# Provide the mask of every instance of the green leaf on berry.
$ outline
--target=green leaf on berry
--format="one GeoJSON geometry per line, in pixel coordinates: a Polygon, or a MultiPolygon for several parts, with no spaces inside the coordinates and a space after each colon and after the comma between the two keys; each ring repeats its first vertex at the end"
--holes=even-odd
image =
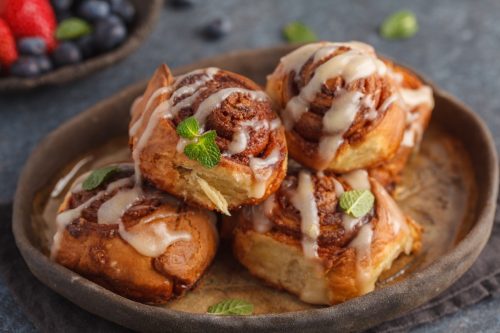
{"type": "Polygon", "coordinates": [[[56,38],[59,40],[71,40],[79,38],[89,34],[92,32],[92,28],[90,24],[84,20],[79,18],[69,18],[62,21],[58,26],[56,32],[56,38]]]}
{"type": "Polygon", "coordinates": [[[209,307],[207,312],[211,314],[218,315],[249,315],[253,314],[254,309],[253,304],[243,300],[235,299],[229,299],[220,302],[209,307]]]}

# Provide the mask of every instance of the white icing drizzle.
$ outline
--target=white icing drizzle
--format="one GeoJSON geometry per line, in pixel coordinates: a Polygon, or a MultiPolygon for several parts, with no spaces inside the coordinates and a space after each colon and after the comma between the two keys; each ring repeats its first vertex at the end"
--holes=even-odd
{"type": "Polygon", "coordinates": [[[229,96],[235,93],[239,93],[244,94],[248,96],[252,99],[256,101],[264,101],[268,99],[268,96],[262,91],[257,91],[241,88],[226,88],[217,91],[202,101],[194,115],[202,127],[205,123],[206,119],[211,112],[215,109],[219,107],[222,102],[226,100],[229,96]]]}
{"type": "Polygon", "coordinates": [[[299,210],[301,217],[302,245],[304,255],[308,258],[314,258],[318,257],[317,249],[318,249],[317,239],[320,234],[320,228],[318,211],[316,201],[314,195],[314,185],[310,173],[306,171],[300,171],[298,178],[298,183],[297,188],[291,197],[291,203],[299,210]]]}
{"type": "MultiPolygon", "coordinates": [[[[167,224],[159,220],[177,215],[172,212],[156,212],[152,215],[145,217],[137,224],[132,227],[127,229],[122,222],[122,217],[127,210],[136,202],[146,197],[146,195],[137,183],[134,184],[135,177],[122,178],[107,185],[105,190],[100,191],[88,200],[77,207],[62,212],[56,217],[57,231],[54,237],[51,249],[51,257],[55,258],[60,246],[62,235],[65,229],[71,222],[80,217],[83,210],[87,208],[94,202],[101,199],[105,196],[117,191],[112,197],[102,203],[97,211],[97,223],[102,224],[117,224],[120,237],[131,245],[136,250],[143,255],[151,257],[156,257],[164,253],[168,246],[177,241],[182,240],[189,240],[192,236],[186,232],[173,232],[168,230],[167,224]],[[157,221],[161,223],[154,223],[157,221]]],[[[80,177],[70,193],[78,192],[81,188],[81,183],[85,177],[80,177]]]]}
{"type": "MultiPolygon", "coordinates": [[[[356,190],[371,189],[370,180],[369,182],[368,171],[361,169],[359,170],[355,170],[343,175],[342,178],[350,185],[352,189],[356,190]]],[[[353,230],[358,224],[362,218],[358,218],[352,217],[347,214],[342,214],[342,221],[344,229],[349,232],[353,230]]]]}
{"type": "Polygon", "coordinates": [[[414,112],[415,108],[420,105],[427,105],[432,108],[434,105],[433,94],[432,89],[428,86],[423,86],[418,89],[399,88],[399,92],[404,109],[405,108],[407,117],[406,118],[407,127],[404,134],[403,139],[401,144],[406,147],[414,147],[420,142],[423,132],[422,125],[418,122],[421,116],[419,112],[414,112]]]}
{"type": "Polygon", "coordinates": [[[126,231],[124,224],[119,222],[119,230],[120,236],[140,253],[143,255],[150,257],[157,257],[163,254],[170,245],[178,241],[183,240],[189,241],[191,239],[191,235],[187,232],[173,232],[168,229],[166,223],[160,223],[138,224],[126,231]]]}
{"type": "Polygon", "coordinates": [[[97,219],[99,224],[115,224],[122,219],[121,218],[126,211],[137,201],[144,195],[141,189],[137,187],[134,187],[130,189],[124,189],[115,194],[113,197],[103,203],[99,208],[97,212],[97,219]]]}
{"type": "Polygon", "coordinates": [[[142,179],[140,168],[140,156],[142,152],[158,123],[161,118],[169,119],[175,116],[181,109],[190,105],[197,98],[199,93],[205,88],[204,84],[213,79],[214,75],[219,71],[215,68],[208,68],[203,70],[198,70],[184,75],[178,78],[173,86],[161,87],[153,93],[147,102],[142,114],[136,122],[131,127],[129,131],[130,136],[134,136],[145,121],[144,117],[148,110],[157,98],[164,95],[171,94],[168,99],[160,103],[151,113],[144,130],[138,138],[133,150],[132,155],[134,161],[135,167],[136,183],[140,186],[142,179]],[[188,75],[202,75],[199,79],[188,85],[176,89],[178,84],[188,75]],[[175,100],[187,94],[192,94],[179,102],[174,105],[175,100]]]}
{"type": "Polygon", "coordinates": [[[359,287],[362,294],[370,291],[371,269],[371,247],[373,236],[373,232],[371,223],[367,223],[361,227],[356,237],[349,245],[349,247],[354,248],[356,252],[357,280],[358,287],[359,287]]]}
{"type": "Polygon", "coordinates": [[[333,100],[330,109],[325,114],[323,118],[323,131],[325,135],[322,136],[319,143],[319,152],[321,157],[326,160],[329,160],[334,157],[343,140],[344,133],[349,129],[357,114],[363,94],[357,91],[352,92],[346,92],[333,100]]]}
{"type": "Polygon", "coordinates": [[[400,91],[401,97],[405,105],[411,109],[417,106],[422,104],[426,104],[431,107],[435,106],[434,105],[433,94],[432,89],[428,86],[423,85],[418,89],[411,89],[401,88],[400,91]]]}
{"type": "Polygon", "coordinates": [[[228,146],[228,151],[224,154],[229,156],[243,152],[247,148],[250,138],[250,134],[248,130],[251,128],[256,131],[262,129],[273,131],[277,129],[281,124],[280,118],[276,118],[270,121],[264,119],[262,120],[256,120],[254,119],[246,121],[240,123],[240,127],[238,129],[234,134],[232,140],[228,146]]]}
{"type": "Polygon", "coordinates": [[[57,231],[53,238],[53,242],[51,248],[51,256],[53,259],[55,255],[58,252],[62,235],[67,225],[68,225],[73,221],[80,216],[83,210],[87,208],[95,201],[110,193],[119,188],[131,184],[131,178],[123,178],[109,184],[108,185],[105,190],[99,192],[95,195],[79,206],[72,209],[69,209],[58,214],[56,218],[57,231]]]}
{"type": "MultiPolygon", "coordinates": [[[[317,67],[311,79],[301,90],[298,95],[289,100],[282,115],[283,121],[286,129],[291,130],[295,124],[309,108],[310,103],[314,100],[324,84],[331,78],[342,77],[346,84],[374,74],[385,75],[387,71],[385,64],[377,58],[372,47],[361,42],[350,42],[348,43],[318,43],[302,47],[282,59],[280,72],[286,72],[293,70],[297,74],[304,64],[313,56],[313,62],[318,62],[335,52],[341,47],[350,47],[348,51],[335,55],[317,67]]],[[[343,135],[351,126],[362,105],[369,106],[374,104],[370,96],[358,91],[352,91],[338,90],[331,106],[323,118],[323,135],[320,140],[318,150],[322,159],[329,162],[336,154],[338,149],[343,142],[343,135]]],[[[375,119],[378,114],[372,105],[371,110],[367,115],[367,119],[375,119]]],[[[393,100],[392,99],[379,109],[384,111],[393,100]]]]}
{"type": "Polygon", "coordinates": [[[254,230],[260,233],[264,233],[270,230],[272,226],[272,224],[269,218],[272,214],[273,209],[275,204],[275,196],[274,194],[269,197],[261,204],[256,207],[252,207],[253,211],[252,217],[254,230]]]}
{"type": "Polygon", "coordinates": [[[267,183],[272,174],[272,169],[270,168],[280,161],[281,156],[279,147],[275,147],[267,157],[263,158],[250,157],[249,165],[254,175],[256,181],[252,187],[249,195],[254,198],[259,198],[263,197],[266,191],[267,183]]]}
{"type": "Polygon", "coordinates": [[[71,170],[63,177],[57,182],[50,196],[53,198],[58,197],[66,187],[70,181],[71,181],[84,165],[85,165],[93,159],[93,157],[92,156],[88,156],[77,162],[71,170]]]}
{"type": "Polygon", "coordinates": [[[363,169],[358,169],[360,170],[355,170],[345,174],[341,176],[353,189],[360,190],[368,189],[369,191],[371,188],[368,173],[367,171],[363,169]]]}

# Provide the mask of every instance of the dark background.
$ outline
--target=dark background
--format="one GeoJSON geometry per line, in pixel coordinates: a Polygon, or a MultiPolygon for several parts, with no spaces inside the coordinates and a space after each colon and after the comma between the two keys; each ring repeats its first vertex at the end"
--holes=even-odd
{"type": "MultiPolygon", "coordinates": [[[[232,50],[271,46],[282,43],[281,28],[290,21],[299,20],[311,27],[321,39],[335,41],[359,40],[374,45],[377,51],[413,67],[472,107],[487,123],[500,147],[500,67],[500,0],[455,0],[357,1],[249,0],[245,1],[199,0],[192,9],[176,10],[167,6],[162,11],[160,21],[149,39],[132,55],[123,62],[79,81],[64,86],[43,88],[29,93],[0,95],[0,204],[10,204],[22,165],[38,141],[66,120],[135,81],[149,77],[158,64],[165,63],[175,67],[209,56],[232,50]],[[421,30],[413,38],[403,41],[386,41],[379,37],[377,28],[386,16],[399,9],[410,9],[417,15],[421,30]],[[232,31],[223,39],[214,42],[204,41],[198,31],[206,22],[224,15],[232,22],[232,31]]],[[[500,326],[500,299],[490,299],[432,324],[418,328],[414,332],[497,332],[500,326]]],[[[33,332],[34,328],[16,304],[4,282],[0,279],[0,331],[33,332]]]]}

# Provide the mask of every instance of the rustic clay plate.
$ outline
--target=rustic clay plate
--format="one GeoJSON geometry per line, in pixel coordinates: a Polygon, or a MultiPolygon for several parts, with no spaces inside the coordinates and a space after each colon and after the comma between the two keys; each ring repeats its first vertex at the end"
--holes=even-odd
{"type": "Polygon", "coordinates": [[[150,0],[146,1],[140,0],[131,0],[137,12],[136,20],[129,33],[127,40],[116,49],[88,59],[78,64],[74,65],[65,66],[35,78],[4,77],[0,78],[0,92],[7,91],[19,91],[28,90],[42,86],[61,84],[78,79],[98,70],[116,63],[124,58],[138,48],[140,44],[144,41],[152,30],[155,23],[163,7],[163,0],[150,0]]]}
{"type": "MultiPolygon", "coordinates": [[[[498,175],[496,152],[493,140],[484,124],[472,111],[449,95],[435,88],[436,109],[429,129],[426,133],[420,154],[414,158],[406,170],[403,184],[397,190],[397,198],[404,210],[425,227],[423,251],[419,255],[399,258],[391,270],[385,273],[374,292],[333,307],[311,306],[284,292],[271,289],[252,277],[232,258],[230,247],[223,242],[214,263],[195,289],[187,295],[162,307],[148,306],[125,299],[52,262],[48,257],[48,244],[53,234],[54,214],[62,195],[55,190],[57,181],[78,164],[77,174],[102,164],[129,158],[126,142],[129,108],[132,102],[145,88],[145,82],[141,82],[102,102],[66,123],[46,137],[30,157],[21,175],[15,199],[13,229],[17,245],[33,274],[52,289],[88,311],[135,330],[163,332],[205,332],[238,331],[253,332],[314,331],[343,332],[363,329],[395,317],[426,302],[446,289],[470,267],[483,248],[491,231],[497,193],[498,175]],[[221,317],[205,314],[208,305],[230,297],[244,298],[255,305],[255,316],[239,317],[221,317]]],[[[176,73],[207,66],[217,66],[247,75],[261,84],[276,65],[280,57],[291,50],[290,45],[276,48],[232,53],[207,60],[179,69],[176,73]]]]}

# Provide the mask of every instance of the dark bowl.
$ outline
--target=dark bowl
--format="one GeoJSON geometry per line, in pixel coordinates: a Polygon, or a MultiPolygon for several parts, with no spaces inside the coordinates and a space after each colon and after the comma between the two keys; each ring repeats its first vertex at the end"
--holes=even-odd
{"type": "MultiPolygon", "coordinates": [[[[46,186],[60,171],[84,152],[94,149],[110,139],[127,134],[128,109],[133,100],[144,90],[146,82],[141,82],[128,88],[75,117],[47,136],[33,152],[25,166],[19,181],[14,203],[13,230],[17,246],[33,274],[47,286],[89,312],[138,331],[171,332],[218,332],[227,331],[250,332],[318,332],[341,332],[361,330],[398,316],[428,301],[446,289],[470,267],[486,244],[492,228],[498,184],[498,166],[494,142],[486,126],[474,112],[451,96],[435,87],[436,109],[431,122],[458,139],[470,158],[473,168],[471,177],[477,189],[477,201],[470,210],[472,223],[463,236],[452,248],[425,267],[411,274],[405,279],[339,305],[316,309],[278,314],[238,317],[225,317],[176,311],[168,308],[145,305],[126,299],[87,280],[75,273],[51,261],[42,251],[36,229],[32,222],[33,202],[37,193],[46,186]]],[[[206,60],[178,69],[176,73],[208,66],[217,66],[241,73],[261,82],[277,63],[280,57],[291,50],[292,45],[273,48],[230,53],[206,60]]]]}
{"type": "Polygon", "coordinates": [[[114,64],[121,60],[138,48],[140,44],[144,41],[152,30],[158,18],[163,7],[163,0],[131,0],[136,9],[137,13],[136,20],[125,42],[116,49],[88,59],[78,64],[74,65],[65,66],[35,78],[21,78],[9,76],[0,78],[0,92],[17,91],[24,91],[47,85],[60,85],[86,76],[98,70],[114,64]]]}

